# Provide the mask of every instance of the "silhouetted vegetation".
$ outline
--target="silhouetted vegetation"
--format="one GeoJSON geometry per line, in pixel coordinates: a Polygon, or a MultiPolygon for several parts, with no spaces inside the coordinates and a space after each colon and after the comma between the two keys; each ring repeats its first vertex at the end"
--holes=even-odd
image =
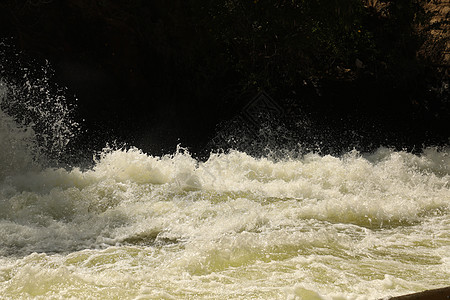
{"type": "MultiPolygon", "coordinates": [[[[117,112],[144,122],[126,130],[135,131],[145,129],[147,134],[169,126],[180,127],[172,136],[192,135],[197,131],[203,131],[202,137],[212,133],[217,122],[232,115],[259,90],[264,90],[277,99],[291,98],[318,115],[329,114],[329,122],[361,115],[362,121],[353,126],[363,126],[369,120],[385,119],[387,123],[402,123],[409,133],[420,130],[421,122],[427,122],[431,129],[424,130],[420,138],[438,128],[440,138],[449,134],[443,128],[448,115],[448,67],[443,52],[447,35],[431,37],[431,31],[446,24],[444,19],[430,24],[433,13],[426,9],[431,0],[273,0],[171,0],[98,1],[6,0],[0,3],[0,22],[3,37],[14,36],[20,48],[52,61],[61,75],[61,81],[76,93],[82,103],[80,113],[88,115],[93,111],[102,111],[108,126],[120,126],[120,117],[116,118],[117,112]],[[160,110],[169,111],[171,115],[158,116],[160,110]]],[[[118,134],[123,136],[129,133],[118,130],[118,134]]]]}

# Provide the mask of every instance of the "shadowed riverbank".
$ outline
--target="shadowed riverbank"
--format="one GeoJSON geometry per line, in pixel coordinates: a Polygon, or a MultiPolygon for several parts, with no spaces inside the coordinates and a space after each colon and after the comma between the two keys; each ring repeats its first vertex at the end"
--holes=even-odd
{"type": "MultiPolygon", "coordinates": [[[[9,39],[14,51],[6,51],[2,59],[2,76],[22,80],[17,68],[38,69],[47,59],[54,72],[53,80],[67,89],[67,100],[76,105],[76,118],[84,133],[73,139],[69,146],[78,156],[103,147],[108,142],[126,143],[157,155],[172,152],[179,143],[199,155],[210,152],[208,146],[225,124],[236,117],[260,91],[264,91],[290,115],[270,119],[255,130],[264,134],[255,139],[261,149],[266,147],[271,131],[277,136],[285,136],[286,149],[294,141],[303,143],[303,147],[328,153],[339,154],[355,147],[363,151],[371,151],[381,145],[417,151],[426,146],[447,144],[449,135],[447,122],[450,117],[446,42],[445,19],[434,14],[435,8],[427,8],[424,1],[368,1],[352,0],[328,2],[310,1],[308,5],[300,1],[229,1],[221,5],[212,1],[50,1],[4,1],[0,4],[1,36],[9,39]],[[24,63],[13,66],[18,52],[22,52],[24,63]]],[[[226,144],[242,150],[251,151],[247,146],[226,144]]]]}
{"type": "Polygon", "coordinates": [[[398,300],[445,300],[450,299],[450,287],[447,287],[443,288],[435,289],[406,295],[394,297],[383,298],[381,299],[398,300]]]}

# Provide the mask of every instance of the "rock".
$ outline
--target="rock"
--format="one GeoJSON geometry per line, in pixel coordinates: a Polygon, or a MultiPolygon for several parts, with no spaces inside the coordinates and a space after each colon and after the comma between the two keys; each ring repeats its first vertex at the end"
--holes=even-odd
{"type": "Polygon", "coordinates": [[[437,289],[428,290],[421,292],[406,295],[394,297],[390,297],[384,298],[382,299],[397,300],[446,300],[450,299],[450,286],[446,287],[437,289]]]}

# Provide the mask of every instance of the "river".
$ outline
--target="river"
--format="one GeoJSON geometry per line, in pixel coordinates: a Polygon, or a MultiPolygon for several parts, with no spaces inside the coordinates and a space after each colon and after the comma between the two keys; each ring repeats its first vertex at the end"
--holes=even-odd
{"type": "Polygon", "coordinates": [[[0,293],[2,299],[338,299],[374,299],[446,286],[450,281],[450,149],[429,147],[416,154],[381,147],[370,153],[351,151],[339,157],[314,153],[280,158],[251,156],[239,151],[212,152],[207,160],[197,160],[181,147],[164,156],[153,156],[136,148],[106,148],[96,155],[95,163],[86,169],[76,166],[61,168],[42,164],[35,158],[40,152],[30,151],[35,143],[35,131],[20,125],[5,112],[0,111],[0,293]]]}

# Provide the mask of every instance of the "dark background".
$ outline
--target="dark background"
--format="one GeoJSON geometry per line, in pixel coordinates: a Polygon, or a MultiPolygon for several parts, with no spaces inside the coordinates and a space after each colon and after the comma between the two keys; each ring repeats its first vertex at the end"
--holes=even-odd
{"type": "MultiPolygon", "coordinates": [[[[237,115],[258,92],[264,90],[284,109],[285,115],[272,125],[291,136],[281,143],[297,139],[321,148],[324,153],[335,153],[355,147],[367,152],[381,145],[418,151],[424,146],[447,144],[449,134],[448,66],[445,53],[448,19],[433,19],[436,15],[429,5],[439,5],[439,1],[364,1],[356,0],[334,1],[266,1],[152,0],[148,1],[26,0],[16,1],[6,0],[0,3],[0,35],[14,45],[14,51],[4,52],[3,62],[20,51],[22,60],[39,65],[48,60],[54,71],[54,82],[67,88],[66,98],[77,105],[74,117],[81,125],[81,132],[69,145],[73,152],[89,153],[114,140],[136,146],[152,154],[172,153],[178,143],[200,156],[217,146],[210,142],[227,121],[237,115]]],[[[15,77],[15,73],[4,66],[2,76],[15,77]]]]}

